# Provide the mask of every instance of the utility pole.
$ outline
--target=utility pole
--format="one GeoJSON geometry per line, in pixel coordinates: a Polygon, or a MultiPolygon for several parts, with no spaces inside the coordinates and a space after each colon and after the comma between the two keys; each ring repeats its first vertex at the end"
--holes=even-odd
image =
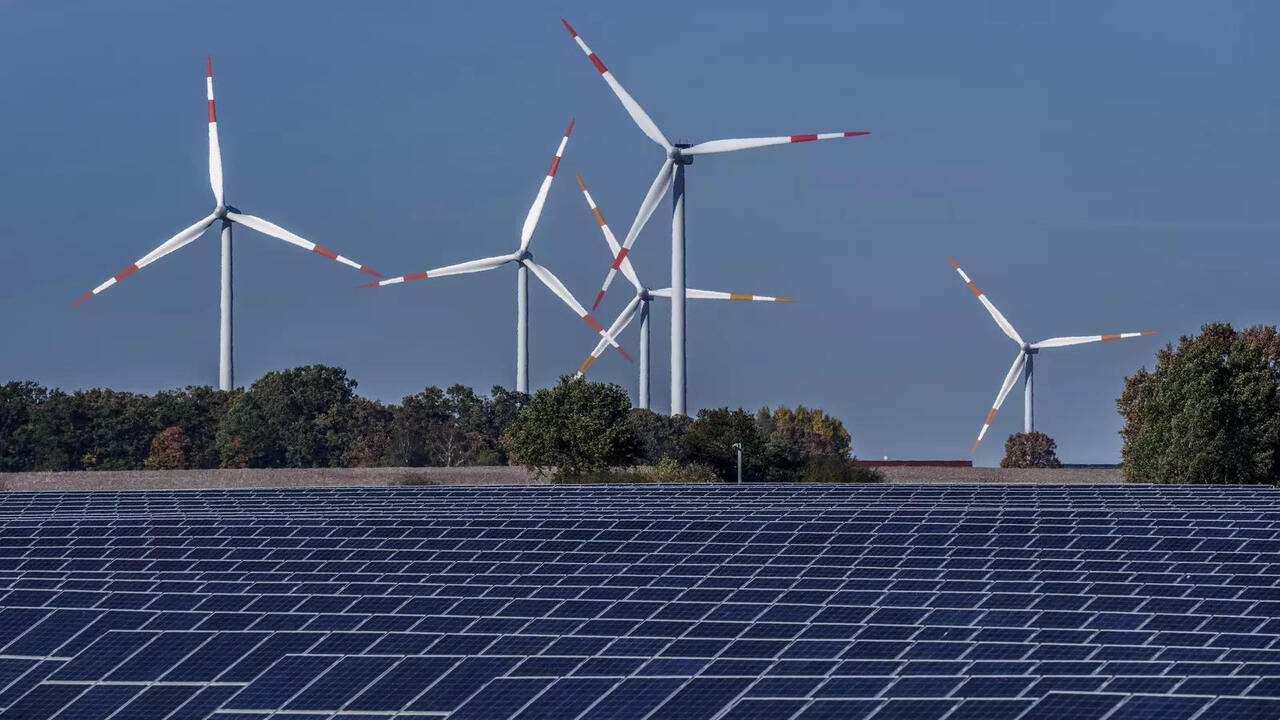
{"type": "Polygon", "coordinates": [[[742,481],[742,456],[743,448],[742,443],[735,443],[731,446],[737,451],[737,482],[739,485],[742,481]]]}

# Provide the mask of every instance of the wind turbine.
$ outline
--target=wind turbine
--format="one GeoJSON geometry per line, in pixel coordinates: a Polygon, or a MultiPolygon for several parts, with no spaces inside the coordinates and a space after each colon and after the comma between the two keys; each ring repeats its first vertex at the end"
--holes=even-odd
{"type": "Polygon", "coordinates": [[[971,455],[975,452],[999,409],[1015,383],[1019,374],[1023,373],[1025,394],[1024,417],[1024,432],[1031,433],[1034,429],[1033,395],[1034,379],[1034,357],[1041,349],[1144,336],[1156,334],[1152,331],[1051,338],[1035,343],[1026,343],[1009,322],[996,308],[962,269],[949,257],[950,262],[989,313],[1001,330],[1019,346],[1018,354],[1005,378],[995,401],[971,450],[971,455]]]}
{"type": "Polygon", "coordinates": [[[398,284],[407,281],[492,270],[509,263],[517,264],[517,366],[516,391],[528,393],[528,315],[527,306],[528,284],[527,273],[531,272],[589,325],[602,336],[602,341],[614,347],[630,361],[630,357],[578,301],[573,296],[553,273],[545,267],[534,262],[529,247],[553,180],[574,124],[572,120],[562,138],[550,167],[529,210],[522,229],[518,248],[514,253],[480,259],[380,281],[360,286],[366,288],[398,284]]]}
{"type": "Polygon", "coordinates": [[[844,132],[753,138],[715,140],[696,144],[671,144],[645,110],[627,92],[566,20],[561,19],[565,26],[642,131],[663,149],[665,158],[638,211],[593,306],[594,311],[606,292],[620,264],[668,188],[674,186],[673,199],[671,282],[672,313],[671,322],[671,415],[686,414],[685,300],[689,296],[685,286],[685,194],[684,167],[692,163],[694,156],[775,145],[865,135],[869,132],[844,132]]]}
{"type": "MultiPolygon", "coordinates": [[[[608,336],[616,338],[629,324],[638,312],[640,317],[640,351],[638,408],[648,409],[650,397],[649,338],[649,307],[653,297],[671,297],[671,288],[650,289],[642,284],[628,258],[624,254],[618,266],[635,289],[635,296],[619,315],[607,332],[608,336]]],[[[685,297],[699,299],[739,300],[773,302],[795,302],[791,299],[756,295],[701,290],[688,288],[685,297]]],[[[618,257],[620,246],[582,180],[580,176],[575,176],[600,227],[612,257],[618,257]]],[[[575,377],[582,377],[595,360],[604,352],[607,346],[606,340],[602,339],[576,373],[575,377]]]]}
{"type": "Polygon", "coordinates": [[[315,244],[266,220],[242,213],[236,208],[225,204],[221,157],[215,110],[211,64],[211,57],[207,57],[206,72],[210,182],[215,201],[215,207],[212,213],[183,230],[122,271],[113,276],[74,303],[78,305],[140,269],[194,241],[216,222],[221,221],[221,271],[219,388],[229,391],[234,386],[232,348],[232,224],[237,223],[379,277],[383,275],[362,265],[315,244]]]}

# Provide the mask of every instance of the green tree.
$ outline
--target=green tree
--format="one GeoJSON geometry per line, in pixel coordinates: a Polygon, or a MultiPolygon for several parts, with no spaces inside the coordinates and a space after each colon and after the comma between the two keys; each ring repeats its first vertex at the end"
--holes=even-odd
{"type": "Polygon", "coordinates": [[[766,454],[766,443],[753,417],[742,409],[730,410],[726,408],[700,410],[696,418],[684,433],[683,443],[686,461],[711,467],[720,479],[731,482],[736,480],[736,450],[732,447],[736,442],[743,445],[743,478],[745,482],[774,480],[776,475],[772,471],[777,460],[772,453],[766,454]]]}
{"type": "Polygon", "coordinates": [[[227,467],[332,467],[341,465],[345,442],[340,432],[335,432],[335,419],[347,410],[353,398],[356,385],[341,368],[312,365],[268,373],[258,380],[230,407],[218,428],[217,441],[223,465],[227,467]]]}
{"type": "Polygon", "coordinates": [[[328,429],[328,442],[331,447],[341,447],[339,465],[343,467],[374,467],[392,464],[392,446],[394,411],[379,402],[354,396],[348,403],[333,406],[320,423],[328,429]]]}
{"type": "Polygon", "coordinates": [[[1000,464],[1002,468],[1060,468],[1061,464],[1056,454],[1056,442],[1046,434],[1038,431],[1029,433],[1021,432],[1011,434],[1005,444],[1005,455],[1000,464]]]}
{"type": "Polygon", "coordinates": [[[797,406],[795,410],[785,407],[780,407],[771,412],[769,408],[762,408],[757,414],[757,422],[768,441],[797,447],[805,456],[825,456],[848,457],[851,451],[851,437],[839,419],[826,414],[821,410],[797,406]]]}
{"type": "Polygon", "coordinates": [[[454,467],[464,465],[490,465],[499,464],[496,449],[496,435],[491,426],[490,407],[486,400],[469,387],[457,383],[447,389],[444,396],[444,404],[448,417],[447,421],[435,429],[433,448],[433,464],[446,467],[454,467]]]}
{"type": "Polygon", "coordinates": [[[634,465],[640,447],[628,421],[630,402],[627,393],[618,385],[595,383],[564,376],[556,387],[537,391],[508,431],[508,448],[515,462],[531,468],[541,477],[551,468],[555,481],[606,471],[612,467],[634,465]]]}
{"type": "Polygon", "coordinates": [[[60,390],[52,389],[41,401],[31,408],[29,422],[16,432],[13,442],[24,460],[22,469],[33,471],[48,471],[81,470],[83,466],[80,461],[88,446],[87,430],[89,423],[81,408],[73,404],[71,396],[60,390]]]}
{"type": "Polygon", "coordinates": [[[47,389],[32,381],[19,381],[0,385],[0,471],[9,472],[33,469],[40,459],[32,433],[32,416],[40,405],[48,401],[50,393],[47,389]]]}
{"type": "Polygon", "coordinates": [[[391,450],[394,465],[413,467],[432,465],[431,447],[435,427],[451,420],[445,403],[443,390],[434,386],[430,386],[418,393],[403,397],[401,404],[393,410],[391,450]]]}
{"type": "Polygon", "coordinates": [[[394,416],[391,428],[391,463],[406,466],[504,465],[508,460],[502,436],[528,402],[528,395],[494,387],[490,399],[477,395],[472,389],[462,385],[453,385],[446,392],[433,385],[414,395],[404,397],[400,406],[392,408],[394,416]]]}
{"type": "Polygon", "coordinates": [[[841,421],[821,410],[799,406],[794,409],[779,406],[775,411],[763,407],[756,415],[756,423],[765,442],[763,451],[765,463],[760,479],[777,482],[799,481],[812,482],[863,482],[879,480],[879,474],[856,465],[851,456],[851,437],[841,421]]]}
{"type": "Polygon", "coordinates": [[[84,425],[77,434],[83,439],[81,463],[86,470],[141,470],[149,454],[153,431],[150,415],[150,399],[144,395],[97,388],[74,393],[70,399],[74,417],[84,425]]]}
{"type": "Polygon", "coordinates": [[[1124,421],[1123,470],[1128,481],[1166,483],[1280,483],[1280,344],[1275,327],[1255,327],[1239,332],[1223,322],[1203,326],[1199,335],[1181,337],[1176,350],[1171,344],[1158,352],[1155,370],[1147,371],[1145,367],[1126,379],[1125,388],[1117,403],[1124,421]]]}
{"type": "Polygon", "coordinates": [[[684,435],[694,420],[684,415],[669,416],[657,413],[647,409],[633,408],[629,415],[629,423],[640,444],[639,462],[644,465],[657,466],[665,459],[677,462],[685,460],[684,435]]]}
{"type": "Polygon", "coordinates": [[[493,440],[493,450],[497,464],[504,465],[510,461],[506,448],[506,436],[509,429],[516,421],[523,410],[529,403],[531,399],[528,394],[512,390],[508,390],[500,386],[492,386],[489,404],[489,435],[493,440]]]}

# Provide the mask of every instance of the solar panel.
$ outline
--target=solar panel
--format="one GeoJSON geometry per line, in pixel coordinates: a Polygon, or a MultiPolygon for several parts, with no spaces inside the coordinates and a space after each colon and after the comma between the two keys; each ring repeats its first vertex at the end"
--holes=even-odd
{"type": "Polygon", "coordinates": [[[403,712],[482,717],[738,717],[1011,718],[1278,717],[1280,681],[1280,506],[1269,488],[1149,486],[694,485],[676,486],[345,488],[181,492],[4,494],[0,508],[0,717],[216,717],[369,718],[403,712]]]}

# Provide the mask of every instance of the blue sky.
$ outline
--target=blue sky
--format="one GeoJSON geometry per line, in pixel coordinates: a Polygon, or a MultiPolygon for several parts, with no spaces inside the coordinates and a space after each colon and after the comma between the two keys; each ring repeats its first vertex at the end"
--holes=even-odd
{"type": "MultiPolygon", "coordinates": [[[[4,379],[30,378],[67,389],[98,386],[140,391],[217,382],[218,243],[214,232],[74,309],[71,302],[209,210],[203,75],[205,54],[213,54],[228,202],[393,276],[515,249],[524,216],[567,121],[578,120],[532,248],[584,303],[593,298],[609,256],[572,176],[580,172],[616,231],[623,235],[662,155],[631,121],[558,21],[564,15],[673,141],[850,130],[872,130],[871,136],[700,157],[688,172],[688,280],[690,287],[796,297],[797,304],[689,303],[689,407],[799,404],[822,407],[845,420],[861,458],[965,458],[1015,351],[946,262],[952,254],[1026,338],[1151,329],[1161,336],[1046,351],[1037,360],[1037,425],[1056,438],[1064,461],[1113,462],[1119,458],[1117,398],[1125,375],[1152,361],[1157,348],[1206,322],[1275,323],[1280,317],[1278,54],[1273,38],[1280,7],[1268,2],[833,2],[786,8],[776,3],[210,3],[0,2],[0,118],[0,237],[8,257],[0,270],[0,365],[4,379]]],[[[356,291],[367,276],[264,236],[241,230],[236,245],[237,380],[245,384],[268,370],[308,363],[344,365],[366,395],[394,401],[429,384],[513,384],[515,270],[356,291]]],[[[593,334],[544,288],[531,288],[531,383],[543,388],[577,367],[594,343],[593,334]]],[[[643,280],[653,286],[669,285],[669,203],[663,203],[631,254],[643,280]]],[[[667,407],[669,308],[657,300],[654,315],[654,404],[667,407]]],[[[1005,436],[1021,427],[1020,386],[998,416],[975,461],[997,463],[1005,436]]],[[[635,367],[613,353],[594,365],[591,377],[636,389],[635,367]]],[[[630,297],[619,282],[597,314],[606,325],[630,297]]],[[[634,325],[619,339],[632,351],[638,342],[634,325]]]]}

